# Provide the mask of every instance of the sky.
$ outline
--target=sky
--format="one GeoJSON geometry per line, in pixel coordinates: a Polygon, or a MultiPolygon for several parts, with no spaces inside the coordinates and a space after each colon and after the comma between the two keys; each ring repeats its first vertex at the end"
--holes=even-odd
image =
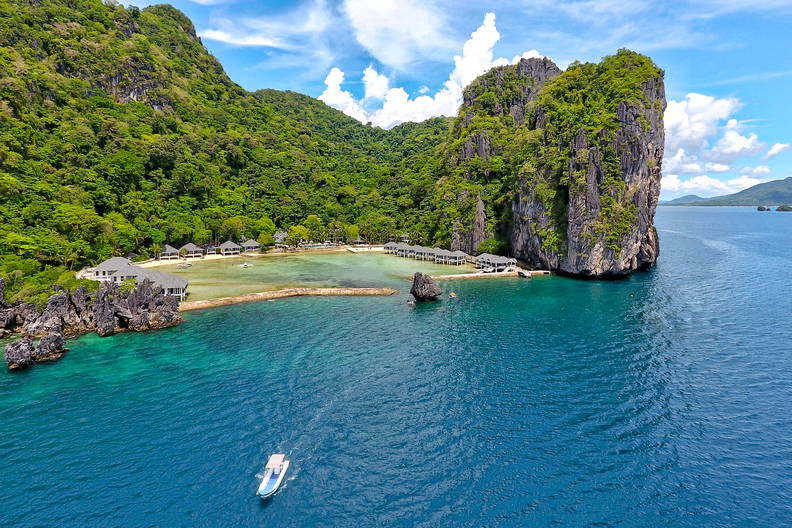
{"type": "MultiPolygon", "coordinates": [[[[230,77],[249,91],[264,88],[287,89],[311,95],[365,123],[388,128],[405,121],[418,121],[438,115],[456,116],[464,86],[494,65],[513,63],[521,57],[551,57],[562,69],[573,61],[596,61],[624,47],[649,55],[666,73],[666,141],[661,200],[692,194],[711,196],[727,194],[767,181],[792,176],[792,105],[789,100],[792,72],[792,0],[505,0],[485,2],[422,0],[171,0],[171,4],[185,12],[193,21],[205,46],[220,60],[230,77]]],[[[154,2],[131,0],[140,7],[154,2]]]]}

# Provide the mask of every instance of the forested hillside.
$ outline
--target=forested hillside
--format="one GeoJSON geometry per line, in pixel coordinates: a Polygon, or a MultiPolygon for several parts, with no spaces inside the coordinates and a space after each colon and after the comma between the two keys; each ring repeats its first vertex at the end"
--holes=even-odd
{"type": "Polygon", "coordinates": [[[167,5],[128,9],[96,0],[1,0],[0,5],[0,256],[0,273],[29,276],[46,267],[50,270],[42,284],[63,270],[98,261],[114,254],[153,254],[161,244],[202,243],[228,238],[253,237],[266,241],[277,227],[288,228],[316,214],[308,223],[314,237],[361,233],[371,239],[381,239],[396,230],[427,231],[420,225],[429,207],[422,203],[434,182],[428,162],[431,150],[445,137],[449,120],[437,119],[385,131],[365,126],[306,95],[268,90],[250,93],[233,83],[199,40],[191,22],[179,11],[167,5]]]}
{"type": "Polygon", "coordinates": [[[232,82],[200,41],[190,20],[170,5],[126,8],[107,0],[0,0],[0,275],[9,276],[9,293],[18,298],[40,295],[53,283],[73,280],[68,271],[118,254],[154,255],[163,244],[204,243],[244,237],[270,242],[277,227],[311,239],[364,237],[378,243],[395,234],[408,233],[415,242],[513,254],[532,266],[594,276],[627,273],[653,264],[658,242],[652,226],[662,153],[663,75],[648,58],[623,50],[597,64],[574,64],[564,73],[548,60],[534,59],[491,70],[469,85],[457,119],[438,118],[385,130],[365,125],[310,97],[289,91],[261,90],[251,94],[232,82]]]}

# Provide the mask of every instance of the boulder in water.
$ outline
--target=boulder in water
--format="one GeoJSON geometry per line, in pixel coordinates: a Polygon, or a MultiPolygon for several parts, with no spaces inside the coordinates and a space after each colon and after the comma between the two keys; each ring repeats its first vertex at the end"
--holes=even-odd
{"type": "Polygon", "coordinates": [[[5,348],[5,358],[9,370],[20,370],[28,367],[34,363],[34,348],[31,338],[25,337],[7,344],[5,348]]]}
{"type": "Polygon", "coordinates": [[[40,341],[33,354],[33,358],[36,362],[57,360],[62,357],[65,351],[65,346],[66,340],[64,334],[59,332],[53,332],[43,337],[40,341]]]}
{"type": "Polygon", "coordinates": [[[414,275],[413,284],[410,291],[416,301],[427,301],[436,300],[443,293],[430,276],[416,271],[414,275]]]}

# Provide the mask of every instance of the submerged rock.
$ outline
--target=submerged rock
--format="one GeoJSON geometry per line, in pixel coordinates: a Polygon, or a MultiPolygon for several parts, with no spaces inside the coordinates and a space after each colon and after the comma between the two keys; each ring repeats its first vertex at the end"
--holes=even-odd
{"type": "Polygon", "coordinates": [[[6,345],[5,350],[5,358],[9,370],[20,370],[28,367],[34,363],[34,349],[32,341],[29,337],[24,337],[6,345]]]}
{"type": "Polygon", "coordinates": [[[443,293],[434,282],[430,276],[416,271],[414,275],[413,284],[410,291],[416,301],[428,301],[435,300],[443,293]]]}

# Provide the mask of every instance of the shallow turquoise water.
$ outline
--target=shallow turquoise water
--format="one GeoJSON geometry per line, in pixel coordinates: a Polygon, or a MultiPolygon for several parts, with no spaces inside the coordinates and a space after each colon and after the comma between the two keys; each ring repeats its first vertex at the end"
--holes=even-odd
{"type": "Polygon", "coordinates": [[[662,260],[655,270],[618,282],[583,282],[559,278],[501,279],[445,283],[459,298],[410,308],[404,295],[388,298],[302,298],[234,306],[189,315],[187,323],[174,329],[102,339],[91,335],[74,342],[65,359],[18,375],[0,374],[0,526],[785,526],[792,517],[792,317],[788,314],[792,292],[792,216],[741,209],[659,208],[662,260]],[[266,504],[255,498],[256,478],[270,452],[288,452],[292,465],[287,485],[266,504]]]}
{"type": "Polygon", "coordinates": [[[443,275],[475,271],[473,265],[455,266],[398,257],[377,252],[363,253],[340,252],[326,253],[317,252],[286,255],[256,257],[252,256],[230,257],[213,260],[193,260],[191,268],[179,269],[177,262],[157,268],[163,271],[180,274],[189,280],[189,300],[199,300],[295,287],[403,287],[406,281],[417,271],[434,275],[443,275]],[[239,266],[244,262],[251,265],[247,269],[239,266]]]}

